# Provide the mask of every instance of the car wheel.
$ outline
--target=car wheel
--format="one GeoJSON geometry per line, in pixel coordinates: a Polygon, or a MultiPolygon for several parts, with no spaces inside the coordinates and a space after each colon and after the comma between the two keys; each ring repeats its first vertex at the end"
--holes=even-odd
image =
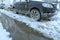
{"type": "Polygon", "coordinates": [[[41,18],[39,10],[35,9],[32,9],[30,12],[30,17],[35,20],[38,21],[41,19],[41,18]]]}

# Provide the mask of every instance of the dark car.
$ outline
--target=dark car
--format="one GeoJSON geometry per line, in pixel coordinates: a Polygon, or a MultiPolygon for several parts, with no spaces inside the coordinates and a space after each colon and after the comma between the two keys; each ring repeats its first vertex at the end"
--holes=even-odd
{"type": "Polygon", "coordinates": [[[23,13],[28,15],[35,20],[37,20],[37,21],[43,18],[49,18],[53,16],[54,15],[55,15],[56,8],[55,5],[51,4],[53,3],[43,2],[37,1],[33,1],[29,0],[31,1],[27,0],[22,1],[24,0],[19,0],[21,1],[17,2],[14,3],[12,8],[15,9],[17,13],[23,13]]]}

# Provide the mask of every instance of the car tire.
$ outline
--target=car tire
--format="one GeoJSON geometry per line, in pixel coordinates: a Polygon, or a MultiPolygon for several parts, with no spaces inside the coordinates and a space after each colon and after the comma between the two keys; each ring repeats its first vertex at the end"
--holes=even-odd
{"type": "Polygon", "coordinates": [[[31,16],[29,17],[37,21],[41,20],[41,15],[39,10],[37,9],[33,9],[31,10],[29,15],[31,16]]]}

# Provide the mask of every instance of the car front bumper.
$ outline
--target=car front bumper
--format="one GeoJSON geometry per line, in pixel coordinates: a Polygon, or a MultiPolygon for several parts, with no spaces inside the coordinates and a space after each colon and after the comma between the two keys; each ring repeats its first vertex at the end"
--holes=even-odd
{"type": "Polygon", "coordinates": [[[44,13],[42,14],[42,18],[49,18],[57,14],[57,11],[53,12],[55,13],[44,13]]]}

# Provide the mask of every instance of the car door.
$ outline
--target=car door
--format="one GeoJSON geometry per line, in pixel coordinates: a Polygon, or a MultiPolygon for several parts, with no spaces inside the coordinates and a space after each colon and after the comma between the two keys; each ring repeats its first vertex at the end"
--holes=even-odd
{"type": "Polygon", "coordinates": [[[28,8],[26,0],[21,0],[21,5],[20,3],[21,11],[25,12],[26,10],[27,12],[27,8],[28,8]]]}

